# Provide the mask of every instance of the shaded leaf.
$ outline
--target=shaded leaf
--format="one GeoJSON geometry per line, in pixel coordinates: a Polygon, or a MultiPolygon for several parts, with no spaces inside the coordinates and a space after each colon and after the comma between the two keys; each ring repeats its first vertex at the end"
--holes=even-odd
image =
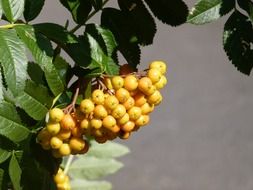
{"type": "Polygon", "coordinates": [[[111,158],[120,157],[125,155],[129,153],[130,152],[128,148],[128,147],[125,146],[118,143],[112,142],[107,142],[103,144],[100,144],[95,141],[91,141],[91,146],[89,150],[86,155],[89,156],[93,156],[99,158],[111,158]]]}
{"type": "Polygon", "coordinates": [[[55,57],[54,62],[53,62],[55,67],[57,70],[60,77],[64,84],[67,84],[67,73],[69,68],[70,70],[70,66],[65,59],[64,59],[60,56],[59,55],[55,57]]]}
{"type": "Polygon", "coordinates": [[[42,9],[44,5],[45,1],[46,0],[25,0],[25,4],[24,17],[26,21],[30,21],[34,19],[38,16],[42,9]]]}
{"type": "MultiPolygon", "coordinates": [[[[2,102],[3,98],[3,91],[4,89],[2,77],[2,73],[0,71],[0,104],[2,102]]],[[[1,67],[0,69],[1,71],[1,67]]]]}
{"type": "Polygon", "coordinates": [[[39,23],[41,24],[37,24],[33,25],[34,28],[36,32],[40,32],[41,33],[50,39],[54,41],[59,44],[73,43],[77,43],[77,39],[75,35],[66,30],[63,26],[53,23],[39,23]]]}
{"type": "Polygon", "coordinates": [[[113,159],[104,158],[100,158],[85,156],[79,156],[71,165],[70,169],[69,170],[69,175],[72,177],[76,179],[97,179],[114,173],[120,169],[121,167],[122,169],[123,164],[113,159]]]}
{"type": "Polygon", "coordinates": [[[148,5],[151,10],[156,17],[164,23],[168,24],[172,26],[176,26],[182,24],[186,22],[186,20],[188,13],[188,8],[184,1],[180,0],[167,1],[165,0],[155,0],[157,1],[151,0],[144,0],[148,5]]]}
{"type": "Polygon", "coordinates": [[[118,0],[118,3],[122,11],[123,11],[127,14],[128,20],[131,20],[132,25],[133,23],[133,27],[132,29],[134,30],[138,40],[138,43],[144,45],[149,45],[153,43],[153,39],[155,35],[156,31],[156,25],[154,20],[145,6],[142,1],[138,0],[118,0]]]}
{"type": "Polygon", "coordinates": [[[9,175],[13,186],[15,190],[19,190],[23,189],[21,187],[20,181],[21,183],[21,176],[22,172],[18,162],[15,156],[14,152],[13,152],[9,165],[9,175]]]}
{"type": "Polygon", "coordinates": [[[192,9],[190,12],[188,17],[187,20],[188,23],[197,24],[203,24],[208,23],[214,21],[218,19],[229,12],[234,8],[235,4],[235,0],[200,0],[192,9]]]}
{"type": "Polygon", "coordinates": [[[10,22],[14,22],[22,15],[24,10],[25,0],[2,0],[2,7],[5,14],[5,15],[10,22]]]}
{"type": "Polygon", "coordinates": [[[241,72],[245,74],[249,75],[253,67],[253,47],[252,49],[253,41],[253,34],[252,25],[248,18],[236,10],[229,18],[226,23],[224,29],[223,40],[224,48],[227,54],[227,55],[237,69],[241,72]]]}
{"type": "Polygon", "coordinates": [[[98,10],[102,8],[103,4],[103,0],[90,0],[91,3],[95,10],[98,10]]]}
{"type": "MultiPolygon", "coordinates": [[[[10,152],[1,148],[0,149],[0,164],[7,160],[10,156],[12,154],[10,152]]],[[[0,186],[1,188],[1,184],[0,186]]]]}
{"type": "Polygon", "coordinates": [[[90,0],[60,0],[60,1],[71,13],[74,21],[79,24],[83,24],[85,23],[87,18],[89,14],[92,9],[92,6],[90,0]]]}
{"type": "Polygon", "coordinates": [[[250,0],[241,0],[237,1],[239,6],[248,13],[249,17],[250,18],[252,23],[253,23],[253,2],[250,0]]]}
{"type": "Polygon", "coordinates": [[[0,29],[0,61],[2,65],[3,70],[6,83],[7,83],[8,87],[12,92],[15,96],[19,92],[23,90],[25,86],[25,81],[27,78],[27,60],[26,56],[25,47],[16,34],[15,30],[0,29]]]}
{"type": "Polygon", "coordinates": [[[1,135],[9,139],[14,142],[19,142],[25,139],[26,139],[29,134],[30,133],[28,129],[21,124],[20,119],[15,109],[14,105],[11,104],[6,102],[2,102],[0,105],[0,127],[1,125],[0,131],[0,135],[1,135]]]}
{"type": "Polygon", "coordinates": [[[2,6],[2,2],[0,0],[0,20],[1,20],[3,12],[2,6]]]}
{"type": "Polygon", "coordinates": [[[43,71],[39,65],[33,62],[29,62],[28,67],[28,71],[27,69],[30,79],[31,77],[31,80],[38,84],[46,85],[46,81],[44,76],[44,72],[43,71]]]}
{"type": "Polygon", "coordinates": [[[71,189],[74,190],[85,190],[83,189],[88,190],[110,190],[112,189],[112,185],[108,182],[104,181],[90,181],[78,179],[73,179],[75,180],[71,180],[71,189]]]}
{"type": "Polygon", "coordinates": [[[133,66],[134,68],[139,64],[140,60],[140,49],[138,45],[138,40],[134,32],[130,26],[132,26],[131,21],[127,20],[127,16],[122,11],[112,8],[104,8],[101,17],[101,25],[111,30],[118,44],[118,48],[122,54],[129,64],[133,66]]]}
{"type": "Polygon", "coordinates": [[[8,182],[7,177],[7,172],[4,170],[6,169],[0,168],[0,188],[1,190],[5,190],[9,187],[7,187],[8,182]]]}
{"type": "Polygon", "coordinates": [[[54,95],[56,96],[64,91],[66,83],[65,85],[60,76],[59,73],[55,67],[52,62],[53,50],[50,41],[42,35],[38,33],[35,33],[33,27],[28,25],[23,25],[25,26],[16,26],[15,29],[20,37],[29,49],[31,52],[36,62],[42,69],[45,73],[45,76],[49,86],[54,95]]]}
{"type": "Polygon", "coordinates": [[[49,94],[47,88],[41,85],[38,85],[33,82],[29,80],[28,80],[26,84],[25,90],[19,94],[19,95],[16,99],[16,101],[17,105],[26,111],[26,113],[34,119],[37,120],[42,120],[45,116],[49,109],[52,102],[52,98],[49,94]]]}

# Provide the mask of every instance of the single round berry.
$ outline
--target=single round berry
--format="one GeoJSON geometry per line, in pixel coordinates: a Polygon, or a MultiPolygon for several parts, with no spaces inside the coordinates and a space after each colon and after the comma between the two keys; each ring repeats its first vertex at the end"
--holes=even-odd
{"type": "Polygon", "coordinates": [[[143,115],[144,115],[148,114],[152,112],[154,108],[154,107],[153,103],[151,106],[149,103],[146,103],[141,106],[141,111],[143,115]]]}
{"type": "Polygon", "coordinates": [[[119,139],[120,138],[124,140],[128,139],[130,137],[131,133],[132,132],[127,132],[121,131],[119,135],[119,139]]]}
{"type": "Polygon", "coordinates": [[[65,174],[63,172],[59,172],[54,176],[54,180],[56,184],[61,184],[65,182],[65,174]]]}
{"type": "Polygon", "coordinates": [[[126,100],[130,97],[129,90],[128,92],[125,88],[121,88],[117,90],[115,96],[116,94],[116,97],[120,103],[124,103],[126,101],[128,101],[126,100]]]}
{"type": "Polygon", "coordinates": [[[93,102],[89,99],[85,99],[83,100],[82,100],[80,105],[80,109],[83,113],[87,114],[91,113],[94,109],[95,107],[93,102]]]}
{"type": "Polygon", "coordinates": [[[59,149],[59,151],[60,155],[65,156],[70,155],[71,151],[71,149],[69,145],[70,144],[64,143],[63,143],[59,149]]]}
{"type": "Polygon", "coordinates": [[[138,107],[135,106],[133,107],[129,110],[128,111],[129,116],[130,120],[134,121],[138,119],[141,115],[142,114],[141,109],[142,108],[138,107]]]}
{"type": "Polygon", "coordinates": [[[64,115],[63,111],[61,109],[57,108],[54,108],[49,111],[49,115],[50,121],[55,122],[60,122],[62,119],[64,115]]]}
{"type": "Polygon", "coordinates": [[[153,104],[157,103],[162,97],[160,92],[157,90],[152,94],[153,95],[148,96],[147,101],[148,99],[148,103],[153,104]]]}
{"type": "Polygon", "coordinates": [[[62,140],[66,140],[70,138],[71,134],[71,131],[69,130],[61,129],[60,132],[55,136],[62,140]]]}
{"type": "Polygon", "coordinates": [[[130,132],[134,129],[135,125],[136,124],[132,121],[128,121],[128,122],[121,126],[121,129],[126,132],[130,132]]]}
{"type": "Polygon", "coordinates": [[[146,92],[150,90],[151,87],[153,86],[152,83],[151,79],[147,77],[143,77],[139,80],[138,85],[138,89],[145,94],[146,94],[146,92]]]}
{"type": "Polygon", "coordinates": [[[37,141],[40,142],[47,140],[49,140],[51,137],[52,136],[51,133],[50,134],[46,128],[44,128],[38,133],[37,137],[37,141]]]}
{"type": "Polygon", "coordinates": [[[67,115],[64,115],[63,119],[61,121],[61,127],[66,130],[69,130],[75,127],[76,123],[74,119],[70,114],[65,114],[67,115]]]}
{"type": "Polygon", "coordinates": [[[48,132],[52,135],[56,135],[60,131],[61,127],[60,123],[49,122],[48,124],[47,122],[46,128],[48,132]]]}
{"type": "Polygon", "coordinates": [[[102,121],[101,120],[97,118],[93,118],[93,120],[92,118],[90,122],[91,128],[93,128],[98,129],[102,127],[102,121]]]}
{"type": "Polygon", "coordinates": [[[96,104],[103,104],[104,102],[104,98],[105,100],[104,95],[104,94],[102,90],[97,89],[93,91],[92,94],[92,101],[96,104]]]}
{"type": "Polygon", "coordinates": [[[161,72],[157,69],[153,68],[153,69],[148,70],[147,76],[149,77],[147,78],[150,78],[153,84],[154,84],[160,80],[162,76],[161,72]]]}
{"type": "Polygon", "coordinates": [[[50,146],[51,144],[52,149],[59,149],[63,143],[61,139],[57,137],[52,137],[50,141],[50,146]]]}
{"type": "Polygon", "coordinates": [[[126,113],[126,109],[122,104],[118,104],[114,110],[113,108],[111,115],[112,113],[112,116],[116,119],[120,118],[126,113]]]}
{"type": "Polygon", "coordinates": [[[133,91],[137,89],[138,85],[138,79],[133,75],[129,75],[125,77],[124,82],[124,88],[128,90],[129,91],[133,91]]]}
{"type": "Polygon", "coordinates": [[[109,129],[113,127],[115,124],[116,126],[116,121],[114,117],[110,115],[109,115],[103,119],[103,123],[102,121],[104,127],[109,129]]]}
{"type": "Polygon", "coordinates": [[[167,84],[167,80],[165,76],[163,75],[160,80],[156,83],[153,85],[157,88],[155,89],[160,89],[165,88],[163,87],[167,84]]]}
{"type": "Polygon", "coordinates": [[[113,95],[108,96],[105,100],[104,105],[107,109],[112,110],[116,108],[116,107],[119,103],[118,99],[113,95]]]}
{"type": "Polygon", "coordinates": [[[105,118],[108,114],[106,108],[102,105],[97,105],[94,110],[94,116],[97,118],[101,119],[105,118]]]}
{"type": "Polygon", "coordinates": [[[83,139],[75,137],[72,137],[69,142],[69,147],[70,145],[71,150],[76,151],[81,151],[85,146],[85,141],[83,139]]]}
{"type": "Polygon", "coordinates": [[[143,126],[148,124],[150,119],[148,115],[142,115],[135,121],[135,125],[138,126],[143,126]]]}
{"type": "Polygon", "coordinates": [[[90,121],[87,119],[83,119],[80,124],[81,129],[86,129],[90,128],[90,121]]]}
{"type": "Polygon", "coordinates": [[[147,100],[145,96],[142,92],[138,92],[134,97],[135,102],[135,106],[140,107],[147,102],[147,100]]]}
{"type": "Polygon", "coordinates": [[[124,85],[124,79],[120,76],[114,76],[112,79],[112,85],[115,90],[122,88],[124,85]]]}

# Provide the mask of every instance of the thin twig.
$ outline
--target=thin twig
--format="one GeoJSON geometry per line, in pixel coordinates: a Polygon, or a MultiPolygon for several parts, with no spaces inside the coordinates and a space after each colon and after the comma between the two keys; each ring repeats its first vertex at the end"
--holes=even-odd
{"type": "Polygon", "coordinates": [[[70,155],[68,158],[66,165],[64,169],[64,174],[67,174],[71,164],[74,158],[74,155],[70,155]]]}

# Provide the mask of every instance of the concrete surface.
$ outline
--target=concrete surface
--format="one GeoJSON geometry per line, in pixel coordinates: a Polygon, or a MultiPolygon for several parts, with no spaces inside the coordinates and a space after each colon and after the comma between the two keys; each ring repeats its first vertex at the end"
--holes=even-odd
{"type": "MultiPolygon", "coordinates": [[[[125,167],[119,172],[109,178],[113,182],[115,190],[253,190],[253,184],[253,107],[253,98],[252,77],[245,76],[238,72],[227,59],[222,48],[222,33],[224,20],[203,26],[193,26],[187,24],[177,28],[173,28],[159,23],[154,45],[144,48],[142,57],[143,69],[152,60],[162,59],[168,62],[168,87],[163,91],[164,101],[152,115],[151,122],[149,126],[132,136],[129,141],[123,143],[130,147],[132,153],[121,159],[125,163],[125,167]]],[[[69,14],[60,6],[58,1],[47,1],[44,13],[36,22],[51,20],[53,22],[64,23],[64,17],[69,14]]],[[[188,4],[193,6],[194,0],[188,0],[188,4]]],[[[111,1],[114,5],[117,1],[111,1]]]]}

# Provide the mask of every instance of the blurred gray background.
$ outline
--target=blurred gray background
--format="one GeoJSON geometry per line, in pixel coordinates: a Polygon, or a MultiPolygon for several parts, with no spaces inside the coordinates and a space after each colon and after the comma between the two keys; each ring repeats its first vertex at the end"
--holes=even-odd
{"type": "MultiPolygon", "coordinates": [[[[168,64],[168,86],[163,90],[164,100],[152,115],[151,122],[149,126],[131,136],[130,140],[122,142],[131,148],[131,154],[121,159],[126,165],[120,172],[108,178],[113,182],[115,190],[253,190],[253,184],[253,99],[252,77],[248,77],[238,72],[228,60],[222,48],[222,32],[225,19],[203,26],[195,26],[187,24],[174,28],[158,23],[158,31],[152,46],[143,48],[142,61],[142,68],[146,67],[151,60],[165,60],[168,64]]],[[[46,1],[43,12],[35,22],[56,22],[63,25],[65,20],[70,17],[67,11],[60,5],[59,1],[46,1]]],[[[189,7],[193,6],[195,0],[186,0],[189,7]]],[[[112,0],[110,5],[115,5],[116,1],[112,0]]]]}

